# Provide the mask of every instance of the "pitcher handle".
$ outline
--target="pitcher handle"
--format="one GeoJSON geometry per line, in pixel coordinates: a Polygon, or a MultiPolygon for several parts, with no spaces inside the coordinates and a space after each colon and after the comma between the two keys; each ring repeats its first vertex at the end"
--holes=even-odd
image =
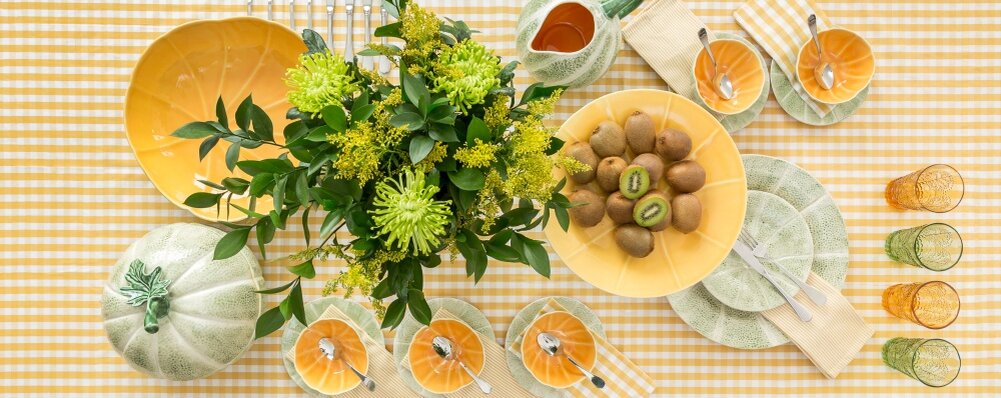
{"type": "Polygon", "coordinates": [[[602,7],[605,14],[608,18],[613,19],[617,18],[622,19],[630,13],[641,4],[644,0],[601,0],[602,7]]]}

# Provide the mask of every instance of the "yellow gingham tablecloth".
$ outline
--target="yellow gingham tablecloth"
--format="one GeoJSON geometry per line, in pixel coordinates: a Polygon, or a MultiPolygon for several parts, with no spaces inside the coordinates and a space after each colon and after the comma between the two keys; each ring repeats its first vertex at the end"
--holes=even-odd
{"type": "MultiPolygon", "coordinates": [[[[739,351],[720,346],[698,335],[680,320],[664,299],[633,299],[611,296],[580,280],[554,256],[553,280],[545,280],[526,266],[494,262],[478,287],[466,278],[463,264],[445,265],[427,273],[427,297],[458,297],[485,311],[500,338],[518,309],[542,295],[572,296],[591,306],[603,321],[610,340],[658,382],[657,395],[889,395],[998,395],[1001,391],[1001,4],[993,0],[826,0],[817,2],[836,23],[861,33],[875,47],[878,69],[868,101],[856,115],[833,127],[815,128],[793,121],[771,99],[759,120],[733,136],[742,152],[778,156],[804,166],[830,190],[846,218],[851,244],[851,265],[844,293],[878,333],[837,380],[826,380],[791,344],[760,351],[739,351]],[[944,215],[890,210],[882,199],[886,181],[934,162],[948,163],[960,170],[967,183],[967,195],[958,209],[944,215]],[[880,344],[894,336],[945,338],[957,345],[963,357],[962,374],[951,386],[933,390],[881,365],[880,344]],[[957,226],[967,244],[963,259],[955,268],[940,275],[891,262],[882,252],[883,239],[890,231],[939,220],[957,226]],[[888,284],[942,278],[959,290],[964,306],[957,322],[943,331],[930,331],[886,315],[880,306],[880,294],[888,284]]],[[[197,220],[161,197],[140,170],[127,144],[122,125],[122,103],[132,67],[150,41],[175,26],[189,20],[245,15],[244,1],[177,0],[132,2],[73,0],[56,2],[0,1],[0,396],[50,397],[225,396],[283,397],[304,395],[284,373],[277,334],[261,339],[242,360],[207,379],[182,383],[150,379],[130,369],[105,340],[98,302],[107,271],[126,246],[156,226],[197,220]]],[[[422,3],[445,16],[464,20],[483,33],[477,36],[509,61],[515,57],[513,42],[521,0],[426,0],[422,3]]],[[[627,46],[613,69],[592,87],[567,92],[558,109],[556,124],[595,97],[626,88],[665,88],[663,81],[627,46]]],[[[731,16],[740,1],[688,1],[690,8],[714,30],[743,34],[731,16]]],[[[300,231],[294,226],[271,247],[271,256],[293,253],[301,245],[300,231]]],[[[318,297],[323,282],[339,270],[330,263],[305,287],[308,298],[318,297]]],[[[269,286],[288,276],[278,264],[264,267],[269,286]]],[[[343,47],[343,0],[338,0],[338,48],[343,47]]],[[[315,0],[316,27],[326,26],[322,0],[315,0]]],[[[286,22],[286,1],[275,1],[275,19],[286,22]]],[[[305,0],[299,0],[299,27],[305,26],[305,0]]],[[[521,69],[517,80],[523,88],[531,81],[521,69]]],[[[265,16],[264,0],[257,0],[256,15],[265,16]]],[[[361,39],[360,11],[356,11],[357,41],[361,39]]]]}

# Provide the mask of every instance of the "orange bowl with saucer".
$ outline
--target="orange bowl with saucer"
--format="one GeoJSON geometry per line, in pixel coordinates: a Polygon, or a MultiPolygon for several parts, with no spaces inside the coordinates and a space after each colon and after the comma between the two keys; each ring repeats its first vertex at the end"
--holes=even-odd
{"type": "Polygon", "coordinates": [[[802,45],[797,58],[796,75],[803,88],[812,99],[825,104],[839,104],[851,100],[869,85],[875,72],[875,60],[870,44],[856,33],[842,28],[834,28],[818,32],[818,37],[824,52],[825,61],[830,64],[834,72],[834,84],[830,90],[825,90],[816,79],[814,69],[820,65],[817,47],[812,38],[802,45]]]}
{"type": "Polygon", "coordinates": [[[765,69],[754,50],[745,43],[735,39],[716,39],[709,43],[717,62],[715,69],[704,47],[698,54],[693,67],[693,74],[696,82],[698,96],[697,100],[715,112],[726,115],[732,115],[743,112],[750,108],[758,99],[765,87],[765,69]],[[733,98],[726,100],[721,97],[712,86],[717,68],[719,73],[727,73],[734,88],[733,98]]]}
{"type": "Polygon", "coordinates": [[[360,379],[346,366],[346,360],[360,372],[364,374],[368,372],[369,358],[363,342],[355,329],[343,320],[337,319],[323,319],[315,322],[302,331],[297,340],[294,348],[295,356],[294,361],[295,369],[309,387],[324,394],[333,395],[347,392],[360,384],[360,379]],[[319,349],[319,343],[322,338],[330,339],[336,348],[336,357],[332,360],[328,359],[319,349]]]}
{"type": "Polygon", "coordinates": [[[527,329],[521,343],[521,357],[525,366],[534,377],[541,383],[547,386],[559,389],[566,388],[584,379],[584,375],[563,356],[551,356],[542,349],[537,343],[537,338],[540,333],[549,333],[560,340],[560,346],[563,353],[572,357],[586,369],[593,369],[596,362],[596,343],[594,337],[580,319],[565,311],[555,311],[544,314],[531,323],[527,329]]]}
{"type": "Polygon", "coordinates": [[[436,394],[445,394],[452,393],[472,383],[472,378],[462,370],[457,360],[445,360],[436,353],[432,346],[432,340],[437,336],[442,336],[452,341],[454,355],[460,360],[475,374],[479,374],[485,366],[485,356],[483,346],[478,334],[463,322],[451,319],[438,319],[431,322],[429,326],[422,327],[415,335],[408,352],[410,369],[417,383],[427,391],[436,394]]]}

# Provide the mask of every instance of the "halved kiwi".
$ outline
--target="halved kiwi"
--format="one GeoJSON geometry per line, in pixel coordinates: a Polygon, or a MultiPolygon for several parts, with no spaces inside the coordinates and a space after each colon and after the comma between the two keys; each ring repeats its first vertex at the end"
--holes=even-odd
{"type": "Polygon", "coordinates": [[[633,211],[633,219],[636,224],[642,227],[649,227],[654,226],[662,222],[666,219],[670,219],[671,207],[669,199],[665,194],[659,191],[651,191],[638,200],[635,205],[633,211]]]}
{"type": "Polygon", "coordinates": [[[650,187],[650,175],[644,167],[639,165],[632,165],[625,168],[619,178],[619,190],[625,198],[636,199],[647,193],[650,187]]]}

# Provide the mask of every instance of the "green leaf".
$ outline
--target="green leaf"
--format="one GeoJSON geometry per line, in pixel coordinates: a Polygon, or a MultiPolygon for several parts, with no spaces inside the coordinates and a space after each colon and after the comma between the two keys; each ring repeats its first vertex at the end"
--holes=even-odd
{"type": "Polygon", "coordinates": [[[312,259],[290,267],[288,268],[289,272],[294,274],[308,279],[312,279],[316,274],[312,259]]]}
{"type": "MultiPolygon", "coordinates": [[[[374,34],[377,37],[390,37],[401,38],[401,31],[400,31],[402,24],[399,22],[396,22],[379,27],[375,29],[374,34]]],[[[391,9],[387,7],[387,12],[391,9]]]]}
{"type": "Polygon", "coordinates": [[[226,234],[217,244],[214,251],[213,259],[216,260],[225,259],[231,257],[239,252],[245,247],[250,231],[250,227],[245,227],[243,228],[235,229],[226,234]]]}
{"type": "Polygon", "coordinates": [[[519,63],[518,61],[511,61],[499,72],[498,77],[502,86],[510,82],[515,76],[514,72],[519,63]]]}
{"type": "Polygon", "coordinates": [[[565,141],[557,137],[550,137],[550,144],[545,153],[551,156],[558,152],[564,145],[565,141]]]}
{"type": "Polygon", "coordinates": [[[231,143],[225,154],[225,162],[227,167],[230,171],[234,171],[239,160],[239,157],[241,145],[237,143],[231,143]]]}
{"type": "Polygon", "coordinates": [[[381,300],[389,297],[393,295],[393,293],[389,285],[389,278],[384,278],[381,282],[374,287],[371,293],[372,298],[377,300],[381,300]]]}
{"type": "Polygon", "coordinates": [[[486,253],[482,243],[474,232],[464,228],[457,237],[457,246],[466,261],[466,270],[467,276],[474,276],[474,281],[478,282],[485,272],[487,265],[486,253]]]}
{"type": "Polygon", "coordinates": [[[429,126],[429,136],[437,141],[448,143],[459,141],[454,127],[446,124],[434,123],[429,126]]]}
{"type": "Polygon", "coordinates": [[[253,126],[253,131],[257,138],[263,141],[272,142],[274,141],[272,121],[265,111],[259,105],[253,105],[251,108],[251,115],[253,126]]]}
{"type": "MultiPolygon", "coordinates": [[[[275,185],[272,191],[272,195],[275,211],[281,211],[284,205],[285,201],[285,193],[288,180],[288,175],[283,175],[285,176],[278,177],[275,182],[275,185]]],[[[282,223],[276,220],[275,224],[282,227],[282,223]]]]}
{"type": "Polygon", "coordinates": [[[304,209],[301,220],[302,220],[303,234],[305,245],[308,247],[310,243],[310,237],[309,218],[311,207],[307,205],[304,209]]]}
{"type": "Polygon", "coordinates": [[[519,207],[504,214],[502,217],[509,220],[510,225],[527,225],[538,215],[539,211],[531,207],[519,207]]]}
{"type": "Polygon", "coordinates": [[[424,119],[421,115],[411,112],[405,112],[393,116],[389,121],[392,126],[399,128],[405,128],[412,131],[422,128],[425,124],[424,119]]]}
{"type": "Polygon", "coordinates": [[[306,325],[308,324],[306,320],[303,301],[301,283],[296,283],[292,288],[286,300],[289,300],[289,308],[291,313],[301,324],[306,325]]]}
{"type": "Polygon", "coordinates": [[[285,319],[279,307],[275,307],[260,315],[256,322],[255,335],[255,340],[266,336],[277,330],[285,323],[285,319]]]}
{"type": "Polygon", "coordinates": [[[321,225],[320,234],[321,239],[324,239],[333,232],[336,226],[340,223],[343,218],[342,211],[336,210],[328,213],[325,217],[321,225]]]}
{"type": "Polygon", "coordinates": [[[355,54],[358,56],[377,56],[381,55],[381,53],[375,49],[367,48],[355,54]]]}
{"type": "Polygon", "coordinates": [[[260,160],[250,160],[238,161],[237,166],[244,172],[252,176],[262,173],[268,173],[279,174],[291,172],[294,168],[291,163],[291,162],[285,159],[264,159],[260,160]]]}
{"type": "Polygon", "coordinates": [[[259,173],[253,177],[249,187],[250,195],[254,197],[260,197],[265,194],[274,182],[274,174],[270,173],[259,173]]]}
{"type": "Polygon", "coordinates": [[[401,323],[404,317],[406,308],[406,301],[398,298],[390,304],[387,309],[380,327],[384,329],[387,328],[394,329],[401,323]]]}
{"type": "Polygon", "coordinates": [[[455,172],[449,172],[448,175],[453,184],[462,190],[471,191],[478,191],[484,187],[485,180],[485,176],[482,171],[475,169],[465,168],[455,172]]]}
{"type": "Polygon", "coordinates": [[[294,190],[298,203],[305,203],[309,202],[310,198],[309,193],[309,186],[307,173],[303,172],[299,172],[295,180],[294,190]]]}
{"type": "Polygon", "coordinates": [[[330,126],[326,125],[321,125],[309,131],[305,137],[306,140],[314,142],[327,142],[327,136],[335,132],[330,126]]]}
{"type": "Polygon", "coordinates": [[[414,318],[416,320],[422,324],[427,325],[430,323],[432,315],[431,310],[423,294],[420,290],[411,288],[408,293],[407,298],[409,310],[414,318]]]}
{"type": "Polygon", "coordinates": [[[412,164],[416,164],[425,158],[430,153],[434,146],[434,140],[424,135],[417,135],[412,138],[410,142],[409,153],[412,164]]]}
{"type": "Polygon", "coordinates": [[[215,111],[218,123],[222,126],[228,128],[228,120],[226,112],[225,105],[221,95],[217,99],[215,111]]]}
{"type": "Polygon", "coordinates": [[[549,98],[556,90],[566,88],[563,86],[551,86],[547,87],[540,83],[536,83],[529,86],[523,93],[519,106],[538,99],[549,98]]]}
{"type": "Polygon", "coordinates": [[[266,245],[273,240],[276,230],[274,225],[270,218],[265,217],[260,219],[256,225],[256,238],[260,252],[263,258],[266,258],[266,245]]]}
{"type": "Polygon", "coordinates": [[[475,145],[475,140],[478,139],[485,143],[489,143],[491,140],[491,134],[488,128],[482,119],[474,116],[470,121],[467,130],[466,142],[469,147],[475,145]]]}
{"type": "Polygon", "coordinates": [[[184,202],[185,205],[194,208],[207,208],[215,206],[218,204],[222,194],[211,193],[207,192],[196,192],[187,197],[184,202]]]}
{"type": "Polygon", "coordinates": [[[361,237],[368,236],[371,224],[367,213],[360,205],[356,205],[349,210],[346,216],[346,224],[349,230],[353,235],[361,237]]]}
{"type": "Polygon", "coordinates": [[[302,33],[302,37],[307,49],[307,54],[320,53],[324,53],[329,50],[321,35],[315,31],[310,29],[304,29],[302,33]]]}
{"type": "Polygon", "coordinates": [[[174,131],[171,135],[175,137],[187,139],[198,139],[210,136],[217,132],[216,128],[205,122],[192,122],[184,125],[174,131]]]}
{"type": "Polygon", "coordinates": [[[206,157],[219,141],[220,137],[218,136],[212,136],[205,139],[199,146],[199,160],[201,161],[206,157]]]}
{"type": "Polygon", "coordinates": [[[220,184],[207,180],[203,180],[199,179],[197,181],[208,186],[217,189],[224,190],[228,189],[226,187],[220,184]]]}
{"type": "Polygon", "coordinates": [[[376,108],[376,104],[369,104],[358,107],[357,109],[353,109],[351,115],[351,119],[352,123],[355,123],[367,120],[371,117],[373,113],[376,108]]]}
{"type": "Polygon", "coordinates": [[[285,138],[286,145],[290,145],[305,137],[310,133],[310,129],[300,119],[287,125],[283,131],[283,135],[285,138]]]}
{"type": "Polygon", "coordinates": [[[344,132],[346,129],[346,116],[343,109],[340,105],[330,105],[325,107],[321,111],[321,115],[325,123],[332,129],[338,132],[344,132]]]}
{"type": "Polygon", "coordinates": [[[440,105],[442,106],[433,107],[429,113],[428,118],[432,121],[438,123],[449,124],[454,123],[455,115],[454,109],[448,105],[440,105]]]}
{"type": "Polygon", "coordinates": [[[524,250],[523,254],[531,267],[537,272],[547,278],[550,278],[550,260],[546,251],[541,242],[525,238],[522,241],[524,246],[524,250]]]}
{"type": "Polygon", "coordinates": [[[253,104],[252,95],[248,95],[241,103],[238,107],[235,115],[237,124],[240,129],[244,130],[248,130],[250,126],[251,118],[251,108],[253,104]]]}
{"type": "Polygon", "coordinates": [[[520,253],[509,246],[502,244],[497,244],[489,241],[484,244],[487,255],[501,261],[512,262],[519,262],[523,261],[520,253]]]}
{"type": "Polygon", "coordinates": [[[407,73],[406,69],[401,68],[401,77],[403,92],[408,102],[416,106],[420,105],[422,101],[426,104],[430,104],[430,93],[424,81],[421,77],[407,73]]]}
{"type": "Polygon", "coordinates": [[[296,279],[284,285],[278,286],[273,288],[255,291],[255,293],[264,294],[274,294],[282,292],[286,290],[296,283],[298,279],[296,279]]]}
{"type": "Polygon", "coordinates": [[[227,177],[222,180],[222,183],[225,189],[235,194],[240,195],[244,194],[249,186],[250,182],[244,179],[235,177],[227,177]]]}
{"type": "Polygon", "coordinates": [[[563,231],[568,231],[569,225],[569,217],[568,210],[563,207],[557,207],[554,209],[556,216],[557,220],[563,231]]]}

